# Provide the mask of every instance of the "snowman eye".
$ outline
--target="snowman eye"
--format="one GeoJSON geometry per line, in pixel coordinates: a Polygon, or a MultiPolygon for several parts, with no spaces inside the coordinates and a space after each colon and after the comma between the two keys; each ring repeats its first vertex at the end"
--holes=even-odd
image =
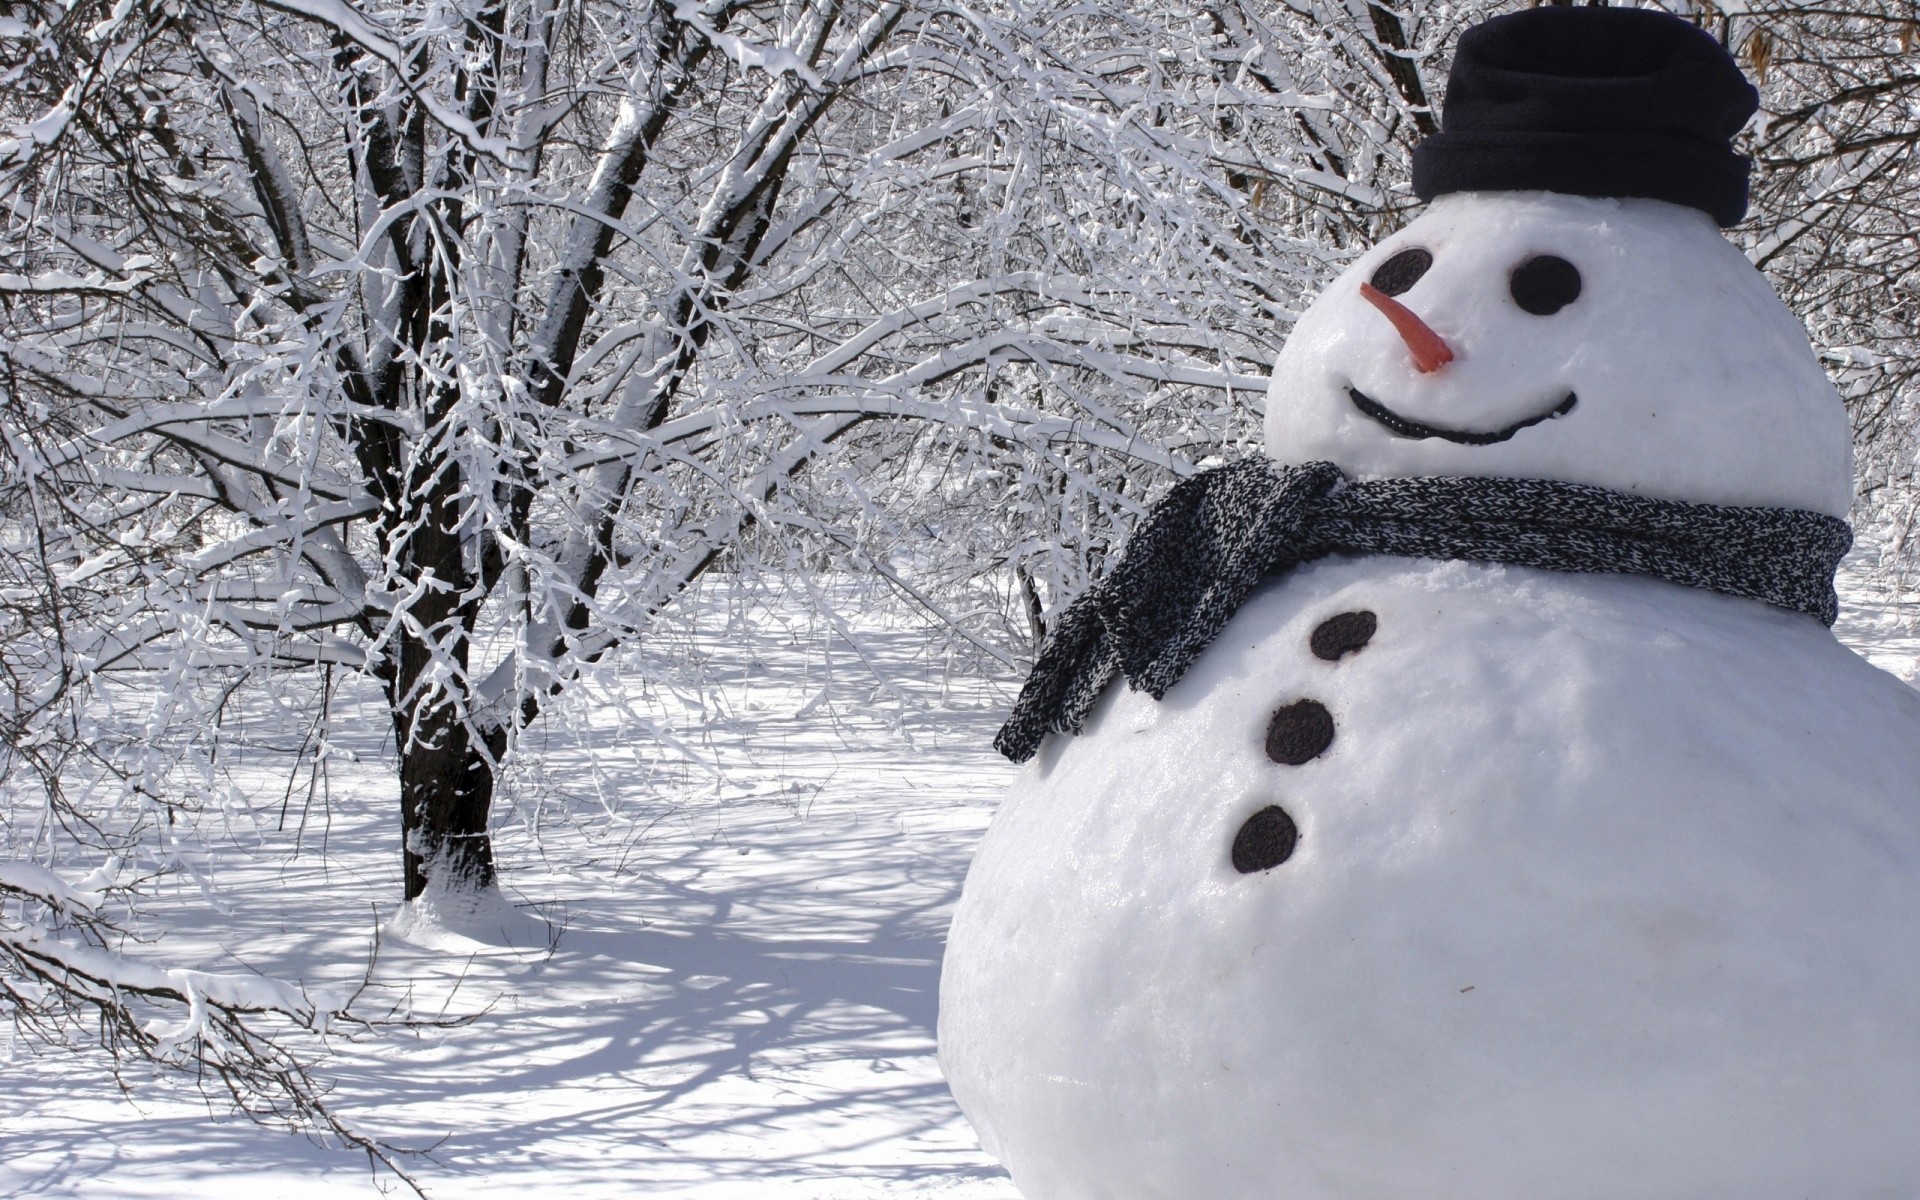
{"type": "Polygon", "coordinates": [[[1576,267],[1565,259],[1550,254],[1529,258],[1514,270],[1510,279],[1510,292],[1517,305],[1527,313],[1543,316],[1552,315],[1578,298],[1582,289],[1582,279],[1576,267]]]}
{"type": "Polygon", "coordinates": [[[1433,258],[1430,252],[1421,248],[1410,248],[1394,254],[1378,267],[1369,281],[1374,288],[1388,296],[1397,296],[1411,289],[1432,265],[1433,258]]]}

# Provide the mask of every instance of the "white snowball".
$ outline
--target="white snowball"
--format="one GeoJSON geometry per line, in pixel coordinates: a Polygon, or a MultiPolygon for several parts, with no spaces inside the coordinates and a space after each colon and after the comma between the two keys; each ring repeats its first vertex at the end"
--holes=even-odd
{"type": "Polygon", "coordinates": [[[1851,495],[1850,434],[1841,403],[1810,350],[1805,331],[1754,267],[1698,211],[1657,201],[1590,199],[1538,192],[1443,196],[1425,214],[1363,256],[1301,316],[1277,361],[1267,403],[1267,452],[1285,463],[1329,459],[1358,476],[1483,475],[1560,479],[1677,500],[1794,507],[1845,516],[1851,495]],[[1457,358],[1431,374],[1420,374],[1405,343],[1358,289],[1388,257],[1414,246],[1431,252],[1432,268],[1398,298],[1446,341],[1457,358]],[[1579,298],[1551,316],[1532,315],[1518,307],[1508,289],[1513,270],[1534,255],[1556,255],[1574,264],[1583,279],[1579,298]],[[1410,421],[1452,431],[1496,431],[1550,411],[1572,392],[1574,410],[1483,447],[1399,436],[1361,413],[1347,393],[1351,386],[1410,421]]]}
{"type": "MultiPolygon", "coordinates": [[[[1028,1200],[1592,1200],[1762,1200],[1907,1197],[1920,1174],[1920,954],[1920,696],[1851,654],[1810,618],[1649,580],[1370,557],[1322,561],[1257,595],[1163,702],[1113,687],[1083,737],[1052,737],[1002,806],[971,870],[952,929],[941,994],[940,1055],[957,1099],[1028,1200]],[[1270,714],[1303,697],[1323,702],[1336,721],[1332,747],[1301,767],[1272,763],[1262,749],[1270,714]],[[1271,803],[1286,808],[1302,835],[1292,859],[1264,873],[1237,874],[1228,851],[1243,820],[1271,803]],[[1363,650],[1331,664],[1309,654],[1308,635],[1326,617],[1357,608],[1378,613],[1379,631],[1363,650]]],[[[1581,255],[1599,305],[1627,268],[1603,234],[1539,242],[1515,230],[1499,244],[1581,255]]],[[[1549,447],[1514,470],[1659,486],[1680,461],[1645,444],[1663,467],[1629,481],[1626,458],[1597,453],[1585,475],[1549,447]]],[[[1563,379],[1625,404],[1652,401],[1594,385],[1626,376],[1568,342],[1563,379]]],[[[1762,420],[1733,421],[1737,456],[1700,455],[1716,469],[1770,453],[1762,420]]],[[[1767,500],[1840,506],[1814,471],[1767,500]]],[[[1594,204],[1581,211],[1619,214],[1688,246],[1671,218],[1594,204]]],[[[1773,322],[1743,286],[1715,293],[1773,322]]],[[[1375,363],[1363,378],[1386,392],[1391,370],[1375,363]]],[[[1480,286],[1449,273],[1438,296],[1480,286]]],[[[1745,411],[1775,413],[1775,400],[1752,396],[1745,411]]],[[[1454,242],[1432,235],[1439,265],[1454,242]]],[[[1683,426],[1685,404],[1658,410],[1683,426]]]]}

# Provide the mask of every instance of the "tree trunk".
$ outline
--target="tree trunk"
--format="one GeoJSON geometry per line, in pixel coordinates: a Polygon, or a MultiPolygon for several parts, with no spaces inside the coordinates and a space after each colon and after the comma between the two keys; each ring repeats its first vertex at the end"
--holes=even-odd
{"type": "MultiPolygon", "coordinates": [[[[383,540],[398,577],[417,597],[408,608],[408,620],[394,635],[386,689],[399,757],[405,899],[416,899],[431,886],[440,891],[477,892],[495,884],[495,871],[487,826],[498,764],[507,747],[506,731],[486,728],[473,710],[468,671],[481,588],[460,532],[469,514],[465,475],[442,448],[454,438],[447,432],[412,463],[381,512],[383,540]]],[[[447,429],[452,401],[444,396],[433,415],[439,433],[447,429]]]]}
{"type": "Polygon", "coordinates": [[[493,886],[496,877],[488,824],[495,779],[493,765],[505,744],[491,748],[475,744],[473,734],[451,705],[443,704],[426,714],[394,713],[399,741],[405,899],[413,900],[425,892],[430,882],[440,890],[475,892],[493,886]]]}

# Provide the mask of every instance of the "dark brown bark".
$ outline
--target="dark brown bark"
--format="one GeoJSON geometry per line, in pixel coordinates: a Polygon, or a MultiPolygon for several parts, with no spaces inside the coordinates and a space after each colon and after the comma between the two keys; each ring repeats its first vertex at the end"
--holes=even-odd
{"type": "Polygon", "coordinates": [[[494,885],[496,876],[488,823],[495,782],[493,763],[505,740],[498,747],[475,746],[466,723],[458,719],[450,705],[412,722],[416,741],[400,751],[400,769],[405,899],[412,900],[425,893],[430,883],[444,891],[477,891],[494,885]]]}
{"type": "Polygon", "coordinates": [[[407,580],[430,583],[410,607],[407,627],[396,631],[389,661],[388,698],[400,761],[405,896],[417,898],[430,882],[456,890],[478,890],[494,883],[494,864],[486,826],[494,787],[493,765],[504,750],[504,735],[491,745],[449,690],[465,687],[478,596],[460,535],[463,508],[461,476],[455,464],[430,454],[414,470],[405,494],[416,499],[413,508],[382,516],[395,521],[382,531],[407,580]]]}
{"type": "Polygon", "coordinates": [[[1410,40],[1402,22],[1396,14],[1376,3],[1369,3],[1368,10],[1377,39],[1376,47],[1381,61],[1394,83],[1402,99],[1409,107],[1418,132],[1424,138],[1438,133],[1439,126],[1431,107],[1430,100],[1421,78],[1417,62],[1408,55],[1410,40]]]}
{"type": "Polygon", "coordinates": [[[419,506],[398,514],[402,528],[383,530],[402,566],[402,578],[431,582],[410,608],[408,626],[395,633],[387,690],[400,761],[405,897],[417,898],[430,882],[455,890],[476,890],[493,885],[495,875],[487,825],[494,785],[493,764],[504,749],[504,738],[489,746],[448,690],[465,686],[477,602],[460,535],[463,510],[461,477],[455,465],[435,455],[416,468],[406,492],[419,506]]]}
{"type": "MultiPolygon", "coordinates": [[[[462,532],[471,502],[455,445],[458,387],[423,370],[455,336],[448,323],[468,215],[460,198],[478,166],[470,149],[455,143],[446,148],[440,179],[445,196],[429,205],[422,218],[448,232],[439,252],[415,263],[404,287],[396,330],[412,353],[395,356],[376,388],[375,407],[396,412],[421,409],[425,435],[409,455],[394,424],[374,419],[357,423],[355,445],[363,469],[382,503],[374,524],[376,536],[401,585],[416,591],[405,623],[394,630],[383,674],[400,763],[404,896],[411,901],[429,889],[474,892],[493,886],[496,876],[488,825],[497,764],[505,750],[506,734],[480,727],[465,702],[472,638],[484,589],[475,576],[480,564],[462,532]]],[[[493,4],[467,29],[467,62],[486,65],[457,73],[456,93],[474,126],[488,129],[497,93],[503,8],[493,4]]],[[[375,145],[391,145],[400,170],[386,174],[385,184],[414,190],[426,186],[424,123],[417,108],[393,130],[379,112],[370,113],[375,145]]]]}

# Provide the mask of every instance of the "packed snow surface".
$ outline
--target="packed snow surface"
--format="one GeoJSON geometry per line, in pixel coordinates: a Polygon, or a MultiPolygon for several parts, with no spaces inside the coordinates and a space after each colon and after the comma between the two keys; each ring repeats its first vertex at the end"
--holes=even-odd
{"type": "Polygon", "coordinates": [[[1762,276],[1701,212],[1664,202],[1516,193],[1451,195],[1361,257],[1301,316],[1277,361],[1267,401],[1267,452],[1283,462],[1329,459],[1362,476],[1481,475],[1558,479],[1687,502],[1796,507],[1845,517],[1851,498],[1850,433],[1841,402],[1809,347],[1805,330],[1762,276]],[[1358,291],[1388,259],[1413,248],[1429,252],[1432,265],[1396,298],[1446,341],[1455,358],[1437,371],[1422,374],[1395,328],[1358,291]],[[1522,310],[1511,291],[1515,269],[1539,255],[1571,262],[1581,279],[1578,297],[1547,316],[1522,310]],[[1501,432],[1529,419],[1546,418],[1495,444],[1403,437],[1363,413],[1348,391],[1353,388],[1406,421],[1458,433],[1501,432]],[[1571,395],[1576,402],[1563,416],[1547,417],[1571,395]]]}
{"type": "MultiPolygon", "coordinates": [[[[1012,771],[989,747],[1012,682],[966,671],[898,607],[849,588],[833,623],[792,604],[734,613],[728,588],[712,584],[684,595],[698,628],[658,630],[563,723],[544,725],[515,793],[499,805],[495,829],[505,900],[399,906],[397,785],[377,689],[341,690],[324,786],[306,800],[304,773],[287,809],[289,755],[276,713],[263,709],[246,749],[224,759],[237,792],[232,831],[192,863],[205,894],[183,873],[151,897],[141,932],[165,937],[125,947],[129,957],[204,970],[232,988],[252,969],[336,996],[358,987],[376,933],[381,953],[356,1012],[425,1022],[358,1035],[337,1025],[318,1069],[342,1118],[402,1150],[401,1163],[434,1198],[540,1200],[1018,1200],[951,1100],[934,1060],[935,997],[944,930],[973,846],[1012,771]]],[[[94,1200],[388,1200],[413,1194],[360,1156],[227,1115],[218,1084],[197,1082],[132,1067],[123,1096],[101,1054],[46,1053],[21,1031],[0,1026],[0,1196],[94,1200]]],[[[12,881],[85,899],[95,882],[14,867],[12,881]]]]}
{"type": "Polygon", "coordinates": [[[1920,697],[1802,615],[1645,579],[1375,558],[1310,565],[1254,597],[1164,701],[1112,687],[1082,737],[1052,737],[1003,802],[972,866],[950,935],[940,1006],[941,1060],[957,1099],[1028,1200],[1358,1200],[1773,1200],[1907,1198],[1920,1174],[1920,955],[1920,697]],[[1296,767],[1270,760],[1264,742],[1272,714],[1305,698],[1326,706],[1336,731],[1324,754],[1296,767]],[[1268,805],[1281,805],[1300,830],[1292,858],[1264,872],[1237,873],[1229,852],[1243,821],[1268,805]],[[1355,609],[1378,615],[1367,646],[1334,662],[1308,652],[1316,625],[1355,609]]]}

